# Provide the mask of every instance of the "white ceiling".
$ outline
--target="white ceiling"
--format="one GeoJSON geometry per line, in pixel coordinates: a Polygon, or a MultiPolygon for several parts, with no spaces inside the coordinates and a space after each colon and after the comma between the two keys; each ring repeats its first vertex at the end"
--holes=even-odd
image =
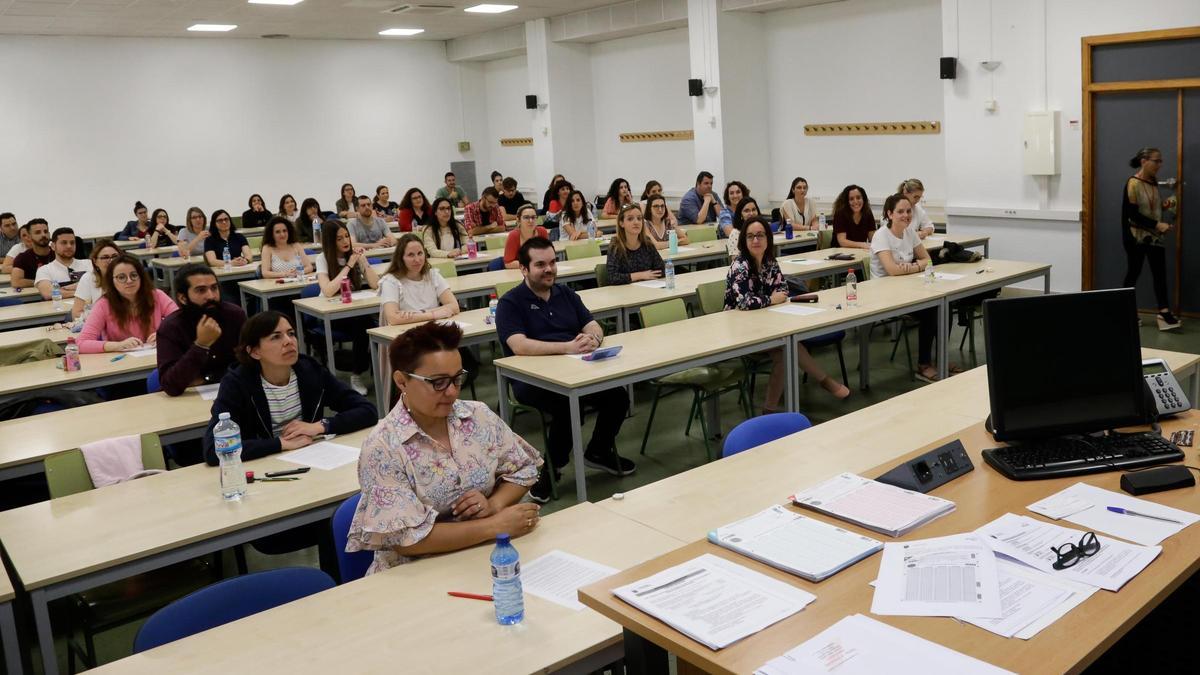
{"type": "Polygon", "coordinates": [[[523,23],[527,20],[560,15],[612,4],[613,0],[489,0],[494,3],[517,4],[519,9],[497,15],[463,13],[463,9],[485,0],[305,0],[294,6],[249,5],[245,0],[0,0],[0,34],[50,35],[129,36],[136,37],[255,38],[269,34],[286,34],[294,38],[409,40],[445,40],[523,23]],[[238,24],[238,29],[228,33],[192,33],[185,29],[195,23],[238,24]],[[412,37],[380,37],[377,32],[392,27],[425,28],[425,33],[412,37]],[[413,10],[391,15],[384,10],[407,5],[413,10]]]}

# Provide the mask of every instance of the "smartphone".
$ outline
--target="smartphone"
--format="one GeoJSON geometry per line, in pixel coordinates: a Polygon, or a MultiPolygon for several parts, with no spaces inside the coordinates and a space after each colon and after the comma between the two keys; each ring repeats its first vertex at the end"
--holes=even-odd
{"type": "Polygon", "coordinates": [[[614,346],[600,348],[590,353],[583,356],[582,359],[586,361],[595,361],[615,357],[622,349],[622,345],[618,345],[614,346]]]}

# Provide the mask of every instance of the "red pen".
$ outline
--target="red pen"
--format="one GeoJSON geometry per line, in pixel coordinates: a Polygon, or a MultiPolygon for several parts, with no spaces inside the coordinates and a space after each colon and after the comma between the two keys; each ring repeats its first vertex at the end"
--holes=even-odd
{"type": "Polygon", "coordinates": [[[448,595],[455,597],[469,599],[474,599],[484,601],[492,602],[494,598],[490,595],[485,595],[454,591],[447,591],[448,595]]]}

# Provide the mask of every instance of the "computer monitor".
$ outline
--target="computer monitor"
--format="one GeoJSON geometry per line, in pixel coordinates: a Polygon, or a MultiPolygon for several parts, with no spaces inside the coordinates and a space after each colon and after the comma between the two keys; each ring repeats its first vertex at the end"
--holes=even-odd
{"type": "Polygon", "coordinates": [[[1141,368],[1140,338],[1137,323],[1135,292],[1131,289],[1120,289],[988,300],[983,304],[992,433],[997,441],[1023,440],[1094,432],[1146,423],[1149,419],[1141,368]]]}

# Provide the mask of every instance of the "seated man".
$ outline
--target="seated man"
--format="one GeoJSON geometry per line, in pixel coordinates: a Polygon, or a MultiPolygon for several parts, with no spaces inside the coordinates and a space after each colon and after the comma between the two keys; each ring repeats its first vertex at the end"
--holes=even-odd
{"type": "Polygon", "coordinates": [[[29,248],[32,244],[29,232],[29,224],[23,224],[18,229],[18,243],[11,247],[0,260],[0,274],[11,274],[15,258],[29,248]]]}
{"type": "Polygon", "coordinates": [[[679,214],[679,224],[701,224],[709,222],[715,222],[722,207],[721,201],[713,191],[713,175],[706,171],[701,171],[697,177],[695,187],[686,192],[680,201],[679,214]]]}
{"type": "Polygon", "coordinates": [[[241,306],[221,300],[219,283],[213,270],[206,265],[193,263],[181,267],[175,276],[174,297],[180,309],[164,318],[157,333],[157,356],[160,381],[163,390],[170,396],[180,396],[188,387],[219,382],[235,359],[234,352],[246,315],[241,306]]]}
{"type": "Polygon", "coordinates": [[[456,175],[452,172],[447,172],[444,177],[445,185],[437,190],[435,195],[435,199],[446,198],[451,202],[453,208],[465,208],[467,205],[467,200],[464,191],[456,185],[456,175]]]}
{"type": "Polygon", "coordinates": [[[92,269],[91,261],[87,259],[75,259],[76,237],[71,228],[63,227],[55,229],[52,238],[52,249],[56,258],[35,271],[35,285],[44,300],[52,300],[52,282],[58,282],[63,298],[73,298],[77,283],[84,274],[92,269]]]}
{"type": "Polygon", "coordinates": [[[356,217],[351,219],[347,224],[353,242],[359,247],[367,249],[386,247],[394,247],[396,242],[385,220],[376,214],[370,197],[364,195],[357,197],[357,210],[356,217]]]}
{"type": "Polygon", "coordinates": [[[503,179],[502,184],[502,192],[498,199],[498,203],[506,220],[514,218],[519,208],[523,205],[530,202],[517,190],[517,183],[516,179],[510,176],[503,179]]]}
{"type": "Polygon", "coordinates": [[[34,286],[37,270],[41,267],[54,261],[55,255],[49,245],[50,240],[48,223],[45,219],[37,218],[27,222],[30,239],[30,247],[15,258],[12,266],[10,285],[14,288],[27,288],[34,286]]]}
{"type": "Polygon", "coordinates": [[[499,206],[499,194],[495,188],[489,187],[484,189],[479,201],[468,204],[465,210],[463,222],[464,227],[471,236],[478,236],[485,234],[506,232],[506,228],[503,214],[499,206]]]}
{"type": "Polygon", "coordinates": [[[15,216],[10,212],[0,213],[0,261],[4,260],[8,255],[9,250],[21,242],[17,220],[15,216]]]}
{"type": "MultiPolygon", "coordinates": [[[[541,355],[589,353],[599,347],[603,339],[603,331],[576,293],[565,285],[556,284],[556,253],[551,242],[543,237],[532,237],[519,248],[518,258],[524,282],[505,294],[498,303],[496,327],[499,339],[506,355],[541,355]]],[[[595,408],[598,412],[596,424],[584,455],[586,466],[620,476],[632,474],[636,468],[634,462],[617,455],[614,443],[629,407],[629,399],[624,388],[617,387],[583,396],[579,404],[595,408]]],[[[572,433],[568,399],[564,396],[518,382],[512,382],[513,393],[519,402],[536,407],[551,416],[548,438],[552,467],[543,464],[538,482],[530,491],[531,498],[543,504],[549,500],[551,482],[571,457],[572,433]]]]}

